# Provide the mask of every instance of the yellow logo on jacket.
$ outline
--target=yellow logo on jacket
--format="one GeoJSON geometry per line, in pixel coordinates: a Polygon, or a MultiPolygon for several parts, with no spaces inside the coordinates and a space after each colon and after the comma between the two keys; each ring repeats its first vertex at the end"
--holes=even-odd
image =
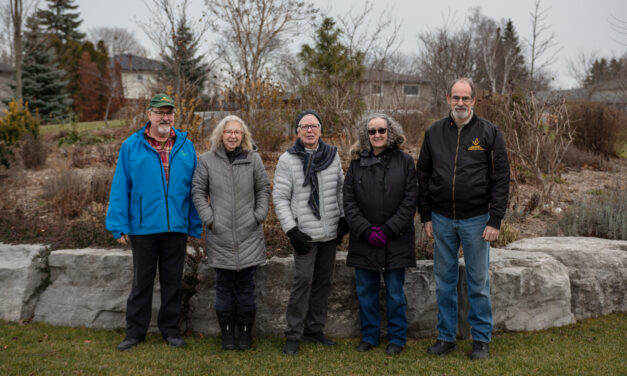
{"type": "Polygon", "coordinates": [[[481,142],[477,139],[479,138],[475,138],[472,142],[473,145],[468,148],[467,150],[471,151],[476,150],[486,150],[478,144],[481,142]]]}

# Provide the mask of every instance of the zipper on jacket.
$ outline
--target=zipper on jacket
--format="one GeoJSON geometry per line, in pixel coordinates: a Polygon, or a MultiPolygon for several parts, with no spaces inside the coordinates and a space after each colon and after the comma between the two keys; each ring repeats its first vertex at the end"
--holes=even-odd
{"type": "Polygon", "coordinates": [[[455,194],[455,187],[456,173],[458,154],[460,142],[460,137],[462,128],[458,128],[457,137],[456,154],[455,152],[454,168],[452,184],[452,196],[453,216],[454,221],[456,219],[456,215],[455,194]]]}
{"type": "MultiPolygon", "coordinates": [[[[232,210],[232,226],[233,246],[233,250],[235,253],[236,271],[239,271],[240,261],[239,259],[240,255],[236,237],[236,225],[235,227],[236,219],[236,211],[235,204],[237,201],[235,196],[237,191],[235,184],[234,174],[233,163],[230,163],[230,167],[231,183],[232,181],[231,187],[233,187],[233,200],[231,204],[232,210]]],[[[229,163],[228,158],[227,159],[227,163],[229,163]]]]}
{"type": "Polygon", "coordinates": [[[139,197],[140,203],[139,207],[140,209],[140,221],[139,223],[141,228],[143,215],[142,206],[142,196],[139,197]]]}
{"type": "MultiPolygon", "coordinates": [[[[169,205],[168,201],[169,183],[169,178],[166,184],[165,173],[163,163],[159,154],[149,143],[148,147],[155,152],[159,162],[162,179],[162,186],[164,191],[166,211],[166,216],[168,232],[172,231],[171,230],[169,218],[169,205]]],[[[169,157],[169,166],[172,166],[172,161],[174,157],[182,147],[186,141],[187,136],[186,134],[181,144],[169,157]]],[[[147,141],[144,142],[148,143],[147,141]]]]}

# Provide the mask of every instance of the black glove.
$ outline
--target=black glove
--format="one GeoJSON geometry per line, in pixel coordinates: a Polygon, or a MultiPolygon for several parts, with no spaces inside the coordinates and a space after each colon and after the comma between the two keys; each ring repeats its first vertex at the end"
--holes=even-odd
{"type": "Polygon", "coordinates": [[[337,230],[337,245],[341,244],[344,237],[349,231],[349,226],[344,216],[339,219],[337,230]]]}
{"type": "Polygon", "coordinates": [[[295,226],[286,233],[296,253],[303,255],[307,254],[310,250],[310,246],[309,242],[313,239],[308,235],[299,230],[297,226],[295,226]]]}

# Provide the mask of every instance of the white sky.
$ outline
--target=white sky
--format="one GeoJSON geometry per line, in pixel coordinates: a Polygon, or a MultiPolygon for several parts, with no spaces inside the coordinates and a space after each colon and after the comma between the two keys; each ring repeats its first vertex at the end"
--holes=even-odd
{"type": "MultiPolygon", "coordinates": [[[[549,68],[555,78],[554,88],[568,88],[575,85],[575,80],[569,75],[568,66],[569,60],[575,60],[581,52],[594,53],[599,57],[619,57],[627,52],[627,35],[622,35],[613,30],[610,24],[612,16],[627,21],[627,0],[543,0],[542,7],[548,9],[546,22],[562,49],[555,64],[549,68]]],[[[503,0],[432,0],[428,1],[412,0],[374,0],[373,16],[381,13],[388,8],[392,8],[392,15],[402,26],[401,34],[403,40],[401,51],[407,54],[415,54],[419,52],[418,34],[444,25],[445,20],[452,19],[461,25],[466,21],[468,9],[480,5],[484,14],[496,20],[507,18],[512,20],[522,42],[531,35],[530,14],[533,10],[534,0],[507,1],[503,0]]],[[[85,31],[92,27],[107,26],[122,27],[134,32],[139,41],[150,51],[155,48],[136,24],[136,20],[148,20],[149,11],[141,0],[110,0],[106,1],[76,0],[83,19],[82,29],[85,31]]],[[[363,1],[355,0],[334,1],[328,0],[314,0],[315,4],[330,16],[345,14],[352,6],[356,9],[361,9],[363,1]]],[[[203,0],[190,0],[192,15],[201,15],[205,7],[203,0]]],[[[293,49],[299,48],[299,43],[310,42],[305,39],[294,43],[293,49]]],[[[310,35],[309,29],[305,34],[310,35]]]]}

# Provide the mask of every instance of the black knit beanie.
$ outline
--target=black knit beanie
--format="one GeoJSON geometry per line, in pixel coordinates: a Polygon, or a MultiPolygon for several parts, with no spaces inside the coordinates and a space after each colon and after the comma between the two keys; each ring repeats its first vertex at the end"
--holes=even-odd
{"type": "Polygon", "coordinates": [[[300,113],[296,116],[295,125],[295,132],[298,133],[298,127],[301,120],[304,116],[308,115],[312,115],[316,117],[322,129],[322,122],[320,117],[318,113],[312,109],[306,109],[300,113]]]}

